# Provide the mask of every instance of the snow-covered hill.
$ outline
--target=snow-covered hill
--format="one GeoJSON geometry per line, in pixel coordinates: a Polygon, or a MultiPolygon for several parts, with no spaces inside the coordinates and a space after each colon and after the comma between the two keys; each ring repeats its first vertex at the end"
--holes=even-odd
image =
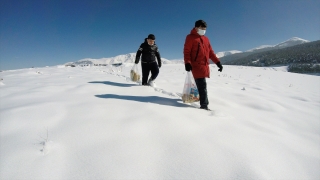
{"type": "Polygon", "coordinates": [[[234,50],[230,50],[232,51],[225,51],[216,53],[216,56],[219,58],[230,55],[238,53],[242,53],[242,51],[234,50]]]}
{"type": "Polygon", "coordinates": [[[231,66],[225,65],[221,74],[215,65],[210,65],[211,78],[207,79],[208,96],[212,112],[198,109],[200,103],[184,104],[176,92],[182,92],[186,76],[183,64],[166,64],[161,67],[159,75],[156,80],[157,88],[142,86],[130,81],[129,76],[133,63],[124,63],[123,68],[118,71],[111,71],[106,67],[68,67],[64,66],[13,70],[0,72],[2,80],[0,86],[0,180],[43,180],[116,179],[150,179],[154,180],[171,179],[211,180],[216,179],[248,179],[315,180],[320,178],[319,110],[320,104],[320,76],[312,76],[285,72],[286,69],[231,66]]]}
{"type": "Polygon", "coordinates": [[[274,45],[263,45],[256,47],[248,50],[244,52],[253,52],[259,50],[266,49],[270,49],[274,47],[274,45]]]}
{"type": "MultiPolygon", "coordinates": [[[[82,65],[109,65],[121,63],[132,63],[134,62],[136,57],[136,53],[127,53],[129,54],[119,55],[114,57],[106,58],[95,59],[89,58],[82,59],[75,62],[69,62],[65,64],[69,65],[67,64],[82,65]]],[[[170,64],[181,63],[181,60],[173,60],[172,62],[165,58],[161,58],[163,63],[166,64],[170,64]]]]}
{"type": "Polygon", "coordinates": [[[294,38],[289,39],[286,41],[280,43],[274,46],[274,48],[284,48],[292,46],[301,44],[310,42],[310,41],[296,37],[292,37],[294,38]]]}
{"type": "Polygon", "coordinates": [[[285,41],[275,45],[262,45],[255,48],[250,49],[245,52],[252,52],[260,50],[259,51],[266,49],[266,50],[279,49],[289,47],[296,45],[302,44],[305,43],[310,42],[310,41],[300,38],[296,37],[292,37],[294,38],[291,38],[285,41]]]}
{"type": "Polygon", "coordinates": [[[126,62],[130,63],[134,62],[136,55],[135,53],[127,53],[129,54],[119,55],[114,57],[106,58],[95,59],[89,58],[82,59],[75,62],[73,62],[73,64],[78,65],[89,64],[87,65],[98,64],[104,65],[109,64],[126,63],[126,62]]]}

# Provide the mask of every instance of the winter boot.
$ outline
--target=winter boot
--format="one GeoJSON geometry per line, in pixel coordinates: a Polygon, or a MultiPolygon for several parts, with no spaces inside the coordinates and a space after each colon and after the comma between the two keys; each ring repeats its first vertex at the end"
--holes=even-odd
{"type": "Polygon", "coordinates": [[[150,85],[152,87],[156,87],[155,81],[150,77],[150,79],[148,81],[148,85],[150,85]]]}
{"type": "Polygon", "coordinates": [[[210,111],[212,110],[207,107],[203,106],[201,106],[200,109],[204,109],[205,110],[210,111]]]}

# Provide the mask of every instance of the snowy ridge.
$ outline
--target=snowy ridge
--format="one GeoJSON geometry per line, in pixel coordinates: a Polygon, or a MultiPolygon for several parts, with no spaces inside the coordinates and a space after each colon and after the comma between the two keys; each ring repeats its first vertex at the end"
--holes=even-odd
{"type": "Polygon", "coordinates": [[[280,43],[274,46],[276,48],[284,48],[296,45],[310,42],[310,41],[296,37],[292,37],[294,38],[291,38],[286,41],[280,43]]]}
{"type": "MultiPolygon", "coordinates": [[[[95,65],[93,64],[100,65],[105,65],[121,63],[132,63],[134,62],[136,57],[136,53],[127,53],[129,54],[119,55],[114,57],[106,58],[95,59],[89,58],[82,59],[75,62],[70,62],[65,64],[85,65],[95,65]]],[[[165,64],[171,64],[176,62],[171,62],[168,60],[164,58],[161,58],[162,62],[165,64]]]]}
{"type": "Polygon", "coordinates": [[[255,48],[250,49],[244,52],[251,52],[263,49],[269,48],[273,48],[275,46],[271,45],[263,45],[259,46],[255,48]]]}
{"type": "Polygon", "coordinates": [[[296,37],[292,37],[294,38],[291,38],[285,41],[275,45],[262,45],[255,48],[250,49],[244,52],[253,52],[258,50],[267,49],[277,49],[284,48],[292,46],[301,44],[305,43],[310,42],[310,41],[300,38],[296,37]]]}
{"type": "Polygon", "coordinates": [[[230,50],[232,51],[224,51],[216,53],[216,56],[219,58],[230,55],[238,53],[242,53],[242,51],[234,50],[230,50]]]}
{"type": "Polygon", "coordinates": [[[88,58],[82,59],[75,62],[72,63],[78,65],[83,64],[105,64],[122,63],[128,62],[130,63],[134,62],[136,54],[134,53],[127,53],[129,54],[114,56],[116,57],[104,58],[96,59],[88,58]]]}

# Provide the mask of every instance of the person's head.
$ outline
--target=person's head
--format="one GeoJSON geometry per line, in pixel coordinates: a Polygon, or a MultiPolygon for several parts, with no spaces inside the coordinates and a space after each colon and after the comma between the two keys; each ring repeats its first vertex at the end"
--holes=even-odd
{"type": "Polygon", "coordinates": [[[149,34],[147,40],[147,41],[149,45],[153,45],[155,41],[155,35],[151,34],[149,34]]]}
{"type": "Polygon", "coordinates": [[[197,31],[199,35],[204,35],[206,31],[207,26],[206,22],[202,20],[199,20],[195,22],[195,28],[197,31]]]}

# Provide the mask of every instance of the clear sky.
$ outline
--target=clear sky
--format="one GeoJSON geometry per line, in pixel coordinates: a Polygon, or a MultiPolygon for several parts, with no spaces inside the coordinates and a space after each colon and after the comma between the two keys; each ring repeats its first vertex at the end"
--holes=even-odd
{"type": "Polygon", "coordinates": [[[209,38],[215,52],[234,50],[244,51],[262,45],[274,45],[295,36],[311,41],[320,40],[320,0],[314,0],[22,0],[0,0],[1,35],[0,44],[0,70],[49,66],[61,64],[86,58],[101,58],[136,52],[138,48],[148,34],[153,33],[156,37],[156,42],[163,58],[172,59],[183,59],[183,47],[186,36],[194,26],[195,20],[204,19],[208,25],[206,34],[209,38]]]}

